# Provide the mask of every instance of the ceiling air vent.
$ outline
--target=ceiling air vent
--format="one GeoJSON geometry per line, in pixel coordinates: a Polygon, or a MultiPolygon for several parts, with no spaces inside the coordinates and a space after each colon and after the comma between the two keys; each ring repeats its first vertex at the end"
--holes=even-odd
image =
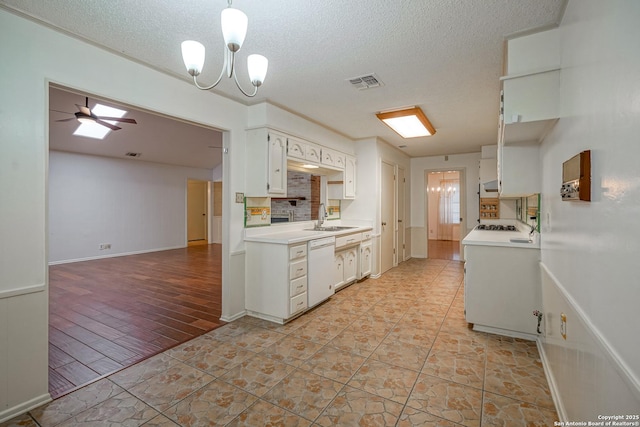
{"type": "Polygon", "coordinates": [[[124,155],[128,157],[132,157],[136,158],[141,156],[141,153],[132,152],[128,152],[124,155]]]}
{"type": "Polygon", "coordinates": [[[383,86],[384,84],[375,73],[371,73],[373,74],[369,74],[348,79],[349,83],[355,88],[359,90],[362,90],[379,87],[383,86]]]}

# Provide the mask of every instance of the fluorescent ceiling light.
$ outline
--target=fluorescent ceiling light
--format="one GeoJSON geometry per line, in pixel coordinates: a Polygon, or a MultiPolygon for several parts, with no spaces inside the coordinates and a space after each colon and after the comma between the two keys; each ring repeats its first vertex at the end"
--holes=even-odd
{"type": "MultiPolygon", "coordinates": [[[[104,139],[111,131],[111,129],[101,125],[92,120],[87,118],[88,119],[83,120],[80,125],[73,134],[78,136],[82,136],[97,139],[104,139]]],[[[115,117],[122,118],[127,112],[127,111],[105,106],[97,103],[96,106],[90,110],[94,115],[99,116],[115,117]]],[[[104,120],[105,122],[116,125],[115,121],[104,120]]]]}
{"type": "Polygon", "coordinates": [[[376,116],[398,134],[404,138],[411,138],[425,136],[431,136],[437,132],[426,116],[418,106],[412,108],[387,112],[377,113],[376,116]]]}
{"type": "Polygon", "coordinates": [[[301,167],[309,169],[312,169],[319,168],[319,166],[310,164],[303,164],[301,167]]]}

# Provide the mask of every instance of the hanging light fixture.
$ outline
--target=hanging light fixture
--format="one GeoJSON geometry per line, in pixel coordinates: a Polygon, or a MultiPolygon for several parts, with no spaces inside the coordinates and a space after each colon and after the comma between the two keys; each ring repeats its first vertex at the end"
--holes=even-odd
{"type": "Polygon", "coordinates": [[[185,41],[181,44],[183,60],[188,72],[193,78],[195,86],[202,90],[209,90],[217,86],[226,72],[228,78],[233,77],[238,88],[245,96],[252,97],[256,95],[258,88],[264,81],[268,67],[268,59],[261,55],[253,54],[248,56],[247,63],[250,81],[254,88],[253,93],[246,92],[239,84],[236,73],[234,73],[235,61],[235,55],[241,48],[246,35],[248,20],[247,16],[242,11],[232,8],[232,0],[228,0],[228,7],[221,12],[221,26],[226,47],[224,57],[224,63],[220,74],[216,82],[209,86],[200,86],[196,77],[201,73],[205,58],[205,48],[201,43],[191,40],[185,41]]]}

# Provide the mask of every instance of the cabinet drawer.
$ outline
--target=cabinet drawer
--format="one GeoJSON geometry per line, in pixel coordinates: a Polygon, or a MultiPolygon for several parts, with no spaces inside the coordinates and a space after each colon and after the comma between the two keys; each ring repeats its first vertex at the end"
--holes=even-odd
{"type": "Polygon", "coordinates": [[[306,244],[304,245],[300,245],[289,248],[289,259],[292,260],[299,258],[304,257],[307,255],[307,246],[306,244]]]}
{"type": "Polygon", "coordinates": [[[307,308],[307,293],[305,292],[290,299],[290,315],[296,314],[297,313],[307,308]]]}
{"type": "Polygon", "coordinates": [[[336,248],[339,248],[345,246],[357,244],[362,240],[362,233],[354,233],[356,234],[351,234],[344,236],[336,237],[336,248]]]}
{"type": "Polygon", "coordinates": [[[292,297],[300,294],[307,291],[307,276],[304,276],[290,281],[290,296],[292,297]]]}
{"type": "Polygon", "coordinates": [[[289,276],[291,280],[304,276],[306,276],[307,272],[307,259],[302,260],[293,262],[290,263],[290,269],[289,276]]]}

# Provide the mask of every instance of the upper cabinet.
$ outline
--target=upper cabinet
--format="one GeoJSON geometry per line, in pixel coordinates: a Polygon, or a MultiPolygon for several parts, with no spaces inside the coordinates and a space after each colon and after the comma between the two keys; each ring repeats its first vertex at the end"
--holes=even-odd
{"type": "Polygon", "coordinates": [[[539,143],[559,118],[560,54],[559,30],[553,29],[509,40],[507,46],[507,75],[501,78],[502,86],[500,124],[497,159],[498,185],[500,197],[517,197],[541,192],[541,185],[539,151],[539,143]]]}
{"type": "Polygon", "coordinates": [[[287,157],[293,159],[303,160],[308,163],[317,164],[321,163],[322,150],[321,146],[313,143],[290,137],[288,139],[288,144],[287,157]]]}
{"type": "Polygon", "coordinates": [[[323,165],[330,166],[334,167],[338,169],[344,169],[345,165],[345,159],[346,155],[335,150],[327,148],[322,148],[322,155],[321,162],[323,165]]]}
{"type": "Polygon", "coordinates": [[[355,199],[356,193],[356,159],[351,156],[346,156],[344,176],[344,199],[355,199]]]}
{"type": "Polygon", "coordinates": [[[558,29],[553,29],[509,40],[507,46],[507,75],[502,78],[501,115],[500,120],[505,126],[501,133],[502,143],[507,144],[534,141],[539,141],[553,125],[559,116],[560,51],[558,29]]]}
{"type": "Polygon", "coordinates": [[[246,171],[246,184],[245,193],[249,197],[284,196],[287,192],[287,163],[286,159],[287,147],[287,137],[280,133],[265,128],[247,131],[247,151],[252,154],[246,157],[247,166],[246,171]]]}

